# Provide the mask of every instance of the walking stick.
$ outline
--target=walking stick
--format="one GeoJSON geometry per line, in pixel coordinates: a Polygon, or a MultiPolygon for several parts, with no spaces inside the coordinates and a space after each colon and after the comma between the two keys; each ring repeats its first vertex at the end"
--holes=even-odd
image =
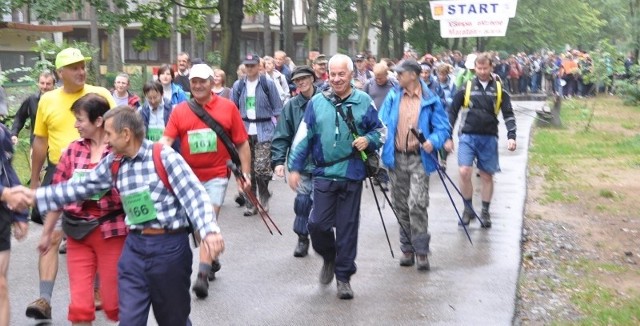
{"type": "Polygon", "coordinates": [[[388,243],[392,258],[395,258],[390,241],[385,223],[383,217],[380,207],[376,192],[374,186],[373,182],[372,177],[368,177],[369,180],[374,198],[377,207],[381,220],[382,225],[385,233],[386,239],[388,243]]]}
{"type": "MultiPolygon", "coordinates": [[[[280,235],[282,235],[282,233],[278,227],[275,223],[271,218],[268,213],[263,207],[255,196],[251,191],[245,192],[245,193],[251,204],[255,206],[269,232],[273,235],[273,233],[267,221],[268,220],[270,222],[280,235]]],[[[244,184],[246,180],[241,171],[239,167],[230,160],[227,163],[227,167],[230,168],[236,178],[238,178],[244,184]]]]}

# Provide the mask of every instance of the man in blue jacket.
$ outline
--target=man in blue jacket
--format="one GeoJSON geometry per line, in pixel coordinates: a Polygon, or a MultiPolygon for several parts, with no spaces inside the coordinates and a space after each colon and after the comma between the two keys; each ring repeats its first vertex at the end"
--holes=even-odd
{"type": "Polygon", "coordinates": [[[430,269],[428,257],[430,237],[428,230],[429,174],[436,169],[435,151],[441,148],[450,135],[451,128],[440,98],[432,92],[420,77],[421,67],[415,60],[407,59],[396,68],[400,86],[391,91],[380,108],[379,116],[388,129],[388,141],[384,144],[382,152],[382,161],[389,169],[392,186],[391,195],[400,224],[400,241],[403,254],[400,260],[400,266],[414,266],[417,257],[417,269],[423,272],[430,269]],[[422,145],[411,132],[411,128],[422,131],[427,139],[422,145]]]}
{"type": "Polygon", "coordinates": [[[325,259],[320,276],[320,283],[325,284],[331,283],[335,275],[337,282],[337,294],[340,299],[353,299],[353,292],[350,285],[350,278],[356,271],[355,261],[357,248],[362,182],[368,174],[360,152],[377,150],[384,141],[385,129],[378,117],[376,109],[371,98],[365,93],[354,88],[351,83],[354,71],[351,59],[347,55],[337,54],[329,60],[329,87],[320,94],[315,95],[307,105],[303,120],[298,129],[289,155],[288,166],[291,173],[289,177],[289,185],[294,191],[298,188],[301,176],[307,164],[308,156],[313,162],[313,208],[309,216],[308,227],[313,249],[325,259]],[[346,122],[355,126],[357,134],[352,133],[346,122]]]}

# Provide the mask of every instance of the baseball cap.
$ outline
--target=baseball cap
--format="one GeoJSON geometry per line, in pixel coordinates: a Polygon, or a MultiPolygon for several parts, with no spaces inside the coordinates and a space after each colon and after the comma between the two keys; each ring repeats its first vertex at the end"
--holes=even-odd
{"type": "Polygon", "coordinates": [[[353,61],[364,61],[365,59],[364,55],[360,54],[359,54],[355,56],[355,60],[353,61]]]}
{"type": "Polygon", "coordinates": [[[315,75],[311,67],[310,67],[306,65],[301,65],[303,66],[299,66],[295,67],[291,75],[291,80],[295,81],[297,79],[302,77],[311,76],[315,79],[315,75]]]}
{"type": "Polygon", "coordinates": [[[405,60],[404,60],[395,67],[395,71],[398,73],[402,73],[408,71],[412,71],[416,73],[418,75],[421,73],[422,69],[421,65],[415,60],[413,59],[407,59],[405,60]]]}
{"type": "Polygon", "coordinates": [[[246,64],[255,65],[260,63],[260,57],[254,54],[249,53],[249,54],[246,55],[242,62],[242,64],[248,65],[246,64]]]}
{"type": "Polygon", "coordinates": [[[329,61],[325,58],[327,57],[323,54],[319,54],[313,62],[313,64],[325,64],[329,61]]]}
{"type": "Polygon", "coordinates": [[[206,64],[196,64],[191,67],[191,69],[189,73],[189,80],[196,78],[207,79],[211,77],[213,77],[214,74],[212,69],[206,64]]]}
{"type": "Polygon", "coordinates": [[[468,69],[475,69],[475,61],[477,57],[477,55],[472,53],[468,55],[467,56],[465,63],[465,67],[468,69]]]}
{"type": "Polygon", "coordinates": [[[55,64],[56,69],[72,64],[82,61],[86,61],[91,60],[91,57],[84,57],[80,50],[75,48],[66,48],[58,53],[56,57],[55,64]]]}

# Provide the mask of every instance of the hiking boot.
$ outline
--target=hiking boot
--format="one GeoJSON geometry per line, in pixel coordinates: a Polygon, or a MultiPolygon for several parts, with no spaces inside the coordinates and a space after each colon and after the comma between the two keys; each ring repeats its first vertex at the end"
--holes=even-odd
{"type": "Polygon", "coordinates": [[[484,228],[491,228],[491,224],[492,225],[490,213],[487,211],[483,210],[481,214],[482,226],[484,228]]]}
{"type": "Polygon", "coordinates": [[[426,271],[430,270],[430,264],[427,255],[417,255],[417,270],[420,271],[426,271]]]}
{"type": "Polygon", "coordinates": [[[294,253],[294,257],[304,257],[308,255],[309,243],[309,238],[300,236],[296,247],[294,253]]]}
{"type": "Polygon", "coordinates": [[[258,209],[256,207],[252,206],[251,207],[247,207],[243,213],[244,216],[252,216],[257,214],[258,213],[258,209]]]}
{"type": "Polygon", "coordinates": [[[246,200],[243,194],[239,192],[235,199],[235,202],[241,207],[245,206],[246,200]]]}
{"type": "Polygon", "coordinates": [[[63,238],[59,246],[59,254],[66,254],[67,252],[67,242],[66,238],[63,238]]]}
{"type": "Polygon", "coordinates": [[[102,301],[100,293],[98,288],[94,288],[94,302],[95,310],[97,311],[102,310],[102,301]]]}
{"type": "Polygon", "coordinates": [[[203,299],[207,297],[208,296],[208,292],[209,286],[207,275],[203,273],[198,273],[198,275],[195,283],[193,287],[192,286],[192,290],[196,295],[199,299],[203,299]]]}
{"type": "Polygon", "coordinates": [[[403,255],[400,259],[400,266],[405,266],[405,267],[409,266],[413,266],[415,263],[415,257],[414,253],[410,252],[412,253],[403,253],[403,255]]]}
{"type": "Polygon", "coordinates": [[[208,274],[208,281],[212,281],[215,280],[216,276],[214,275],[221,269],[221,265],[219,261],[217,259],[212,262],[212,267],[208,274]]]}
{"type": "Polygon", "coordinates": [[[346,300],[353,299],[354,295],[349,282],[343,282],[338,280],[337,283],[337,295],[339,299],[346,300]]]}
{"type": "Polygon", "coordinates": [[[26,313],[26,317],[33,318],[37,320],[51,320],[51,306],[44,298],[39,298],[27,306],[26,313]]]}
{"type": "Polygon", "coordinates": [[[327,284],[331,283],[334,277],[335,269],[335,260],[333,260],[329,261],[325,260],[322,267],[319,280],[321,284],[327,284]]]}
{"type": "Polygon", "coordinates": [[[263,209],[267,212],[269,211],[269,202],[272,195],[271,191],[270,193],[269,191],[268,194],[261,194],[260,197],[260,204],[261,204],[263,209]]]}
{"type": "Polygon", "coordinates": [[[459,222],[458,224],[461,225],[469,225],[474,216],[473,212],[466,210],[464,210],[462,218],[462,223],[459,222]]]}

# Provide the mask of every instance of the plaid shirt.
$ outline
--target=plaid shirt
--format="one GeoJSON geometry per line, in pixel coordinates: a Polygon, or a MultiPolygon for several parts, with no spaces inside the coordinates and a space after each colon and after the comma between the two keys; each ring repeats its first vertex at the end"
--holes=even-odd
{"type": "MultiPolygon", "coordinates": [[[[132,158],[123,157],[116,179],[116,187],[121,194],[143,187],[148,187],[156,212],[156,219],[140,224],[129,226],[133,230],[139,230],[144,228],[173,229],[185,228],[189,226],[189,218],[203,239],[208,233],[215,233],[220,232],[207,192],[181,156],[170,148],[165,146],[162,151],[161,157],[174,193],[167,189],[157,175],[152,156],[152,141],[144,140],[137,154],[132,158]]],[[[114,185],[110,169],[111,165],[114,160],[114,154],[110,153],[88,174],[82,183],[71,180],[67,182],[37,189],[36,196],[38,208],[42,211],[58,209],[63,205],[88,197],[109,189],[114,185]]]]}
{"type": "MultiPolygon", "coordinates": [[[[81,139],[72,142],[62,154],[56,167],[56,171],[53,178],[52,184],[56,184],[70,180],[73,176],[75,169],[91,169],[91,140],[81,139]]],[[[79,201],[64,205],[63,210],[65,214],[74,217],[88,219],[96,219],[118,210],[122,210],[122,205],[118,191],[114,188],[109,191],[97,201],[79,201]],[[95,205],[100,212],[100,215],[95,215],[95,211],[93,213],[85,208],[89,205],[95,205]]],[[[100,225],[104,239],[116,236],[122,236],[127,234],[126,224],[124,223],[125,213],[112,217],[100,225]]],[[[102,154],[102,158],[106,157],[112,150],[109,145],[102,154]]]]}

